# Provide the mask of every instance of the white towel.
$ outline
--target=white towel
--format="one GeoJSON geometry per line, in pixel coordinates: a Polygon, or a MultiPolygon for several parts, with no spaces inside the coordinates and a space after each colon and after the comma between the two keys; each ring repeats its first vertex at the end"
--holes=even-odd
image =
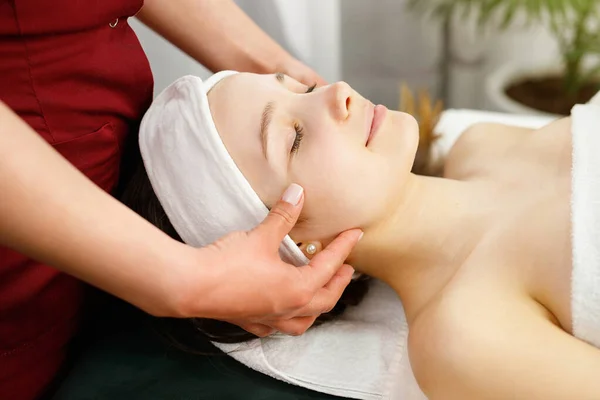
{"type": "Polygon", "coordinates": [[[573,164],[572,173],[572,230],[573,264],[571,288],[573,332],[575,336],[595,346],[600,348],[600,155],[600,91],[588,105],[578,105],[573,108],[572,113],[573,164]]]}
{"type": "Polygon", "coordinates": [[[349,308],[338,320],[311,329],[302,336],[294,337],[280,335],[235,345],[218,345],[223,351],[230,352],[232,357],[256,370],[286,382],[321,392],[344,397],[360,399],[381,399],[386,385],[392,377],[389,372],[398,361],[398,355],[403,353],[406,338],[408,333],[406,321],[402,306],[393,290],[381,282],[373,281],[367,296],[359,306],[349,308]]]}

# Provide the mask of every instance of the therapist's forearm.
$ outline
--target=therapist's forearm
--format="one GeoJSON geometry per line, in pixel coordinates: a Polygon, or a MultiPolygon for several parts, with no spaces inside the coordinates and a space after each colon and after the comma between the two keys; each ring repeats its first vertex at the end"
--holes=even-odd
{"type": "Polygon", "coordinates": [[[166,299],[177,293],[171,285],[168,265],[174,267],[184,260],[176,258],[188,251],[186,246],[173,240],[100,189],[63,158],[5,105],[0,100],[0,245],[6,246],[61,270],[124,299],[153,314],[170,316],[174,311],[166,299]]]}
{"type": "Polygon", "coordinates": [[[228,69],[260,73],[274,73],[291,61],[293,57],[263,31],[231,0],[145,0],[145,4],[137,16],[143,22],[155,31],[212,71],[228,69]]]}

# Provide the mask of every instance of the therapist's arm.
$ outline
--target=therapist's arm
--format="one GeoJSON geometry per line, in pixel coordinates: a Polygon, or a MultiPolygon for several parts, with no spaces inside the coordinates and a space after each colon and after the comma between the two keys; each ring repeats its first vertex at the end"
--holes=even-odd
{"type": "Polygon", "coordinates": [[[0,101],[0,245],[6,246],[63,271],[113,294],[155,315],[169,315],[177,312],[176,305],[171,303],[173,284],[166,266],[172,265],[174,270],[185,261],[184,245],[177,243],[96,186],[41,138],[31,128],[0,101]]]}
{"type": "Polygon", "coordinates": [[[154,315],[177,317],[205,317],[231,321],[258,335],[268,333],[273,329],[288,333],[301,333],[311,325],[315,317],[333,307],[350,280],[353,270],[343,262],[357,241],[360,232],[350,231],[343,233],[307,266],[298,268],[285,263],[277,255],[278,244],[294,225],[303,203],[303,196],[296,189],[293,204],[285,201],[278,202],[264,222],[250,232],[236,232],[210,246],[197,249],[174,240],[97,187],[34,132],[31,128],[0,101],[0,246],[6,246],[61,270],[125,300],[154,315]]]}
{"type": "Polygon", "coordinates": [[[241,71],[260,73],[282,72],[308,85],[325,83],[319,75],[293,57],[263,31],[231,0],[146,0],[137,17],[148,26],[212,71],[231,69],[241,71]]]}

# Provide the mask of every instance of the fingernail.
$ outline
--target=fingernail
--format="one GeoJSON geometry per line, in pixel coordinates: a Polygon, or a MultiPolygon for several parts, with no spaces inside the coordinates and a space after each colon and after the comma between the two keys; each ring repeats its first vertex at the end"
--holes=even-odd
{"type": "Polygon", "coordinates": [[[358,241],[362,240],[363,236],[364,236],[364,232],[361,232],[360,236],[359,237],[358,241]]]}
{"type": "Polygon", "coordinates": [[[302,196],[303,192],[303,188],[300,186],[296,184],[292,183],[286,190],[282,196],[282,200],[294,206],[296,206],[299,202],[302,196]]]}

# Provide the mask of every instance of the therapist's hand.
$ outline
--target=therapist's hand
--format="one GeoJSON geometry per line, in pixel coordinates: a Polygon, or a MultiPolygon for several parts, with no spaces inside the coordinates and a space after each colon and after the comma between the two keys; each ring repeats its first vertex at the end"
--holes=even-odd
{"type": "Polygon", "coordinates": [[[360,238],[362,232],[358,229],[343,232],[305,266],[297,267],[283,262],[278,253],[279,245],[295,224],[303,204],[302,188],[292,184],[282,199],[273,208],[263,223],[251,231],[232,233],[211,245],[199,250],[201,258],[198,262],[203,266],[200,278],[213,273],[215,284],[204,293],[197,293],[196,300],[192,299],[188,313],[184,317],[199,316],[231,322],[258,336],[264,336],[277,331],[293,335],[299,335],[306,331],[320,314],[331,310],[350,281],[354,271],[351,266],[345,265],[344,261],[360,238]]]}
{"type": "Polygon", "coordinates": [[[308,86],[311,86],[315,84],[318,86],[323,86],[328,84],[322,77],[309,67],[305,64],[298,60],[294,58],[290,57],[286,63],[282,65],[278,68],[278,72],[281,72],[302,83],[308,86]]]}
{"type": "Polygon", "coordinates": [[[0,102],[0,244],[60,270],[110,293],[155,316],[213,318],[231,321],[259,335],[269,334],[271,328],[292,334],[301,333],[313,323],[314,318],[334,305],[351,277],[352,268],[342,264],[358,239],[360,232],[354,231],[344,233],[311,261],[309,265],[298,268],[284,263],[278,256],[279,244],[295,223],[303,203],[302,193],[291,196],[294,205],[281,201],[276,204],[264,222],[250,232],[234,233],[205,248],[195,248],[174,240],[99,188],[70,164],[10,109],[0,102]]]}
{"type": "Polygon", "coordinates": [[[144,5],[136,16],[147,25],[211,71],[218,71],[228,69],[265,74],[281,72],[309,86],[316,84],[320,86],[326,84],[325,80],[310,68],[295,58],[270,37],[246,15],[233,0],[180,0],[176,1],[160,0],[145,0],[144,5]]]}

